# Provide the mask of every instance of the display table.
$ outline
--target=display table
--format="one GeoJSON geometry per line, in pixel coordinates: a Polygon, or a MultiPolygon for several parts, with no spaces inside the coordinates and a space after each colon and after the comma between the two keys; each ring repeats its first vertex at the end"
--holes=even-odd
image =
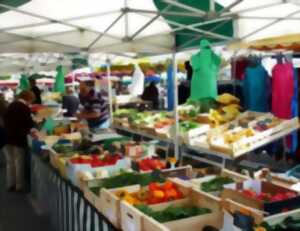
{"type": "Polygon", "coordinates": [[[32,195],[37,202],[40,208],[45,215],[49,217],[53,230],[62,231],[111,231],[118,230],[101,214],[85,199],[83,194],[79,189],[72,185],[69,181],[64,179],[40,156],[36,154],[32,154],[31,163],[31,179],[32,195]]]}

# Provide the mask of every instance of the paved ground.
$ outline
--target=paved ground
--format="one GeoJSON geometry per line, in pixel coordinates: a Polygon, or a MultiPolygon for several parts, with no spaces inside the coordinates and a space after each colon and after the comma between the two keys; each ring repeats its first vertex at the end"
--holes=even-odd
{"type": "Polygon", "coordinates": [[[21,194],[13,193],[9,193],[5,191],[5,171],[4,166],[0,164],[0,231],[21,231],[25,230],[36,231],[54,231],[50,227],[47,219],[43,217],[37,215],[34,210],[28,196],[21,194]]]}

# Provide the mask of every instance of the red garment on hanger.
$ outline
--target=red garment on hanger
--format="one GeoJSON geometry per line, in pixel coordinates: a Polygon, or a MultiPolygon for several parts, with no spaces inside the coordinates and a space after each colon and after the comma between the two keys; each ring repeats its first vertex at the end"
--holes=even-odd
{"type": "Polygon", "coordinates": [[[294,80],[293,76],[294,74],[293,65],[290,63],[279,63],[274,66],[272,73],[272,112],[275,116],[280,118],[283,119],[288,119],[292,118],[292,100],[294,93],[294,80]]]}
{"type": "Polygon", "coordinates": [[[241,57],[237,59],[232,61],[231,63],[231,67],[232,77],[235,79],[239,80],[243,80],[245,75],[246,68],[248,67],[249,63],[249,61],[247,57],[241,57]]]}

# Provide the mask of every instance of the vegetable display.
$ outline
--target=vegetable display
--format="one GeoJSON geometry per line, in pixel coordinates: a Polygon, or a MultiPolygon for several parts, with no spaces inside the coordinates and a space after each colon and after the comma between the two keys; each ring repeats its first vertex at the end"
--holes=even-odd
{"type": "Polygon", "coordinates": [[[164,169],[166,168],[166,164],[161,161],[157,159],[145,158],[147,159],[145,159],[138,161],[139,170],[145,171],[149,171],[158,169],[161,170],[159,169],[164,169]]]}
{"type": "Polygon", "coordinates": [[[64,144],[60,144],[56,143],[58,144],[53,145],[53,147],[52,147],[55,152],[61,154],[73,154],[74,152],[74,148],[72,146],[64,144]]]}
{"type": "Polygon", "coordinates": [[[145,205],[139,205],[135,206],[137,209],[161,223],[165,223],[170,221],[188,218],[190,217],[202,215],[211,213],[211,210],[207,208],[200,208],[195,206],[189,207],[181,207],[170,206],[165,209],[161,211],[155,211],[149,207],[145,205]]]}
{"type": "Polygon", "coordinates": [[[259,227],[256,228],[255,231],[259,231],[263,230],[268,231],[299,231],[300,229],[300,219],[296,219],[292,217],[287,217],[286,219],[279,224],[273,225],[272,226],[265,222],[259,227]]]}
{"type": "Polygon", "coordinates": [[[207,182],[202,183],[201,186],[201,190],[205,192],[214,192],[223,190],[223,186],[227,184],[234,183],[234,182],[235,181],[228,177],[217,177],[207,182]]]}
{"type": "Polygon", "coordinates": [[[150,174],[140,174],[131,172],[129,173],[123,173],[119,175],[108,178],[103,179],[100,184],[100,186],[92,189],[91,190],[98,193],[101,188],[104,188],[109,189],[123,187],[138,184],[142,186],[146,186],[152,182],[158,182],[162,183],[166,180],[161,176],[160,172],[155,171],[150,174]]]}
{"type": "Polygon", "coordinates": [[[261,192],[262,193],[256,193],[255,191],[247,189],[242,191],[243,195],[244,195],[247,197],[253,198],[259,200],[266,202],[276,202],[286,200],[293,198],[297,196],[297,194],[293,192],[286,192],[273,194],[261,192]]]}
{"type": "Polygon", "coordinates": [[[90,164],[92,168],[97,167],[101,167],[105,166],[114,165],[118,162],[117,161],[121,159],[121,156],[113,154],[113,155],[110,154],[102,156],[94,155],[93,155],[86,157],[81,156],[79,157],[71,158],[70,162],[73,164],[90,164]]]}
{"type": "Polygon", "coordinates": [[[169,181],[168,181],[161,185],[155,182],[153,182],[148,185],[148,189],[144,188],[142,188],[137,192],[133,193],[129,193],[129,192],[125,190],[121,190],[114,193],[121,199],[124,200],[130,204],[135,205],[144,204],[148,204],[148,205],[161,203],[176,200],[181,199],[184,197],[182,193],[177,187],[176,185],[169,181]]]}
{"type": "Polygon", "coordinates": [[[179,127],[180,125],[180,132],[184,132],[182,133],[188,132],[188,131],[199,127],[199,124],[191,121],[182,121],[184,122],[180,122],[179,127]]]}

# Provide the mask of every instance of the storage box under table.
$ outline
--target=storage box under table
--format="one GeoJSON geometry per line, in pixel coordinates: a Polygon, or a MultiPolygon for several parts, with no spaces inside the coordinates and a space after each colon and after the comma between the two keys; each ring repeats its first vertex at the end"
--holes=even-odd
{"type": "Polygon", "coordinates": [[[206,214],[187,218],[178,220],[171,221],[164,223],[160,223],[152,218],[143,213],[139,210],[133,206],[124,201],[121,202],[121,216],[122,230],[125,231],[180,231],[184,230],[193,231],[197,231],[201,230],[206,226],[212,226],[218,229],[222,227],[223,213],[221,208],[218,202],[211,198],[201,193],[192,190],[190,194],[189,198],[174,201],[150,206],[148,206],[154,210],[159,211],[164,209],[170,206],[195,206],[205,208],[209,208],[211,211],[211,213],[206,214]]]}

